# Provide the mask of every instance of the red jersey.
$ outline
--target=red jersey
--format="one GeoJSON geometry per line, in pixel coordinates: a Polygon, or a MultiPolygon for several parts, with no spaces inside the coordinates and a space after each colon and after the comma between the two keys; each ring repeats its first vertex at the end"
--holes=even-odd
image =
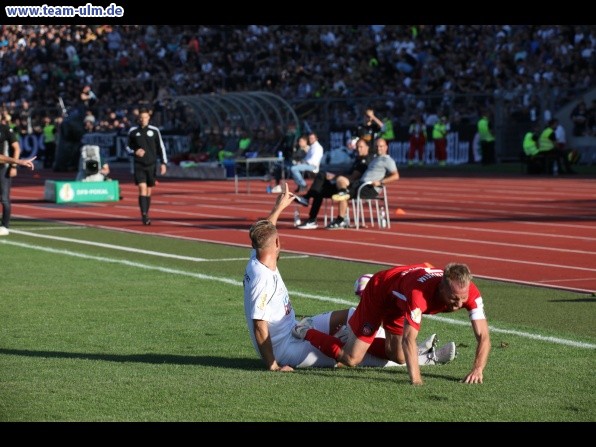
{"type": "MultiPolygon", "coordinates": [[[[404,318],[415,329],[420,330],[422,314],[433,314],[448,311],[448,307],[439,301],[438,288],[443,276],[443,270],[427,266],[423,263],[405,266],[395,267],[387,270],[381,271],[373,275],[362,294],[361,301],[350,320],[350,325],[356,335],[364,341],[372,340],[381,324],[387,331],[399,335],[403,333],[404,318]]],[[[468,299],[462,307],[468,310],[471,319],[485,319],[482,300],[479,290],[474,284],[470,283],[468,299]]]]}

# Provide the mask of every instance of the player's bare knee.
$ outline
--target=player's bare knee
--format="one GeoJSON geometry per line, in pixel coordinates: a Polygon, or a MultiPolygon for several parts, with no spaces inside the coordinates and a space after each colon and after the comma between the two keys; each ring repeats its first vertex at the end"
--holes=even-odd
{"type": "Polygon", "coordinates": [[[391,352],[386,351],[387,357],[390,360],[396,363],[400,364],[404,364],[406,363],[404,354],[398,355],[397,353],[391,352]]]}
{"type": "Polygon", "coordinates": [[[347,366],[354,367],[358,365],[358,364],[362,362],[364,356],[363,355],[353,354],[348,354],[344,353],[343,358],[341,362],[347,366]]]}

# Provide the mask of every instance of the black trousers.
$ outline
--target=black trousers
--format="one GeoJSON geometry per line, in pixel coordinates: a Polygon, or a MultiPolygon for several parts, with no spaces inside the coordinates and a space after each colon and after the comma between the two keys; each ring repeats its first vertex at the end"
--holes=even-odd
{"type": "Polygon", "coordinates": [[[480,143],[481,149],[482,159],[481,163],[484,165],[496,163],[495,150],[495,142],[493,141],[490,142],[486,141],[481,141],[480,143]]]}
{"type": "Polygon", "coordinates": [[[8,169],[9,171],[9,164],[5,163],[0,165],[0,195],[2,207],[2,214],[1,225],[9,229],[10,220],[11,216],[11,211],[10,192],[12,180],[9,176],[8,169]]]}

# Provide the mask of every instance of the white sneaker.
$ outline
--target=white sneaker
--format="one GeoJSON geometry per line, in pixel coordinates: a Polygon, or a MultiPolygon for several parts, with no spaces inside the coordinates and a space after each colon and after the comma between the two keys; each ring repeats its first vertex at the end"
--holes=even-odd
{"type": "Polygon", "coordinates": [[[314,221],[308,220],[303,224],[298,226],[297,228],[300,229],[316,229],[318,228],[318,224],[314,221]]]}
{"type": "Polygon", "coordinates": [[[343,325],[333,336],[337,338],[342,342],[345,344],[348,340],[349,332],[349,330],[347,325],[343,325]]]}
{"type": "Polygon", "coordinates": [[[9,235],[9,231],[6,227],[2,226],[0,226],[0,236],[4,236],[9,235]]]}
{"type": "Polygon", "coordinates": [[[431,334],[427,339],[419,344],[418,345],[418,354],[421,355],[426,353],[431,349],[436,347],[437,341],[436,334],[431,334]]]}
{"type": "Polygon", "coordinates": [[[449,342],[434,352],[437,363],[448,363],[452,361],[456,356],[456,346],[454,342],[449,342]]]}
{"type": "Polygon", "coordinates": [[[296,338],[300,339],[304,339],[306,335],[307,331],[313,327],[313,322],[311,317],[305,317],[292,328],[292,335],[296,338]]]}
{"type": "Polygon", "coordinates": [[[282,189],[281,185],[277,185],[271,189],[271,192],[274,193],[282,193],[282,189]]]}
{"type": "Polygon", "coordinates": [[[328,225],[325,228],[329,230],[345,229],[348,228],[348,224],[346,220],[345,219],[340,221],[336,220],[338,219],[336,218],[328,225]]]}
{"type": "Polygon", "coordinates": [[[432,349],[422,356],[419,356],[420,364],[424,365],[428,365],[445,364],[451,362],[455,358],[456,354],[456,346],[454,342],[449,342],[437,350],[432,349]],[[423,363],[422,361],[422,357],[426,357],[423,363]]]}

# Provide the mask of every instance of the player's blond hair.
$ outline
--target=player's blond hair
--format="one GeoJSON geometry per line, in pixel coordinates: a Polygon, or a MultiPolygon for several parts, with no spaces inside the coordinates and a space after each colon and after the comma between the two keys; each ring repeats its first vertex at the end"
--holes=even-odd
{"type": "Polygon", "coordinates": [[[444,269],[443,276],[443,280],[447,281],[448,283],[457,285],[461,287],[464,287],[469,284],[472,280],[472,274],[469,268],[466,264],[453,262],[446,265],[444,269]]]}
{"type": "Polygon", "coordinates": [[[255,249],[261,249],[267,247],[273,240],[273,239],[277,234],[277,230],[275,225],[269,220],[264,219],[256,222],[251,226],[249,232],[249,236],[251,240],[252,246],[255,249]]]}

